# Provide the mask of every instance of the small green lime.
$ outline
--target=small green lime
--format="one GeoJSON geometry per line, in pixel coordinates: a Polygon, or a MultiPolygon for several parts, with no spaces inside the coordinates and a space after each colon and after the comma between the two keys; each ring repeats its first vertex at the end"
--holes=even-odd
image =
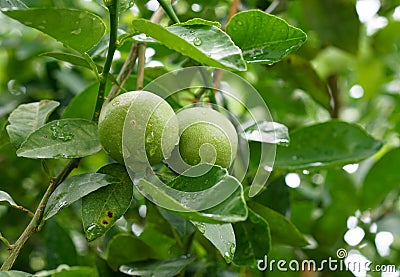
{"type": "MultiPolygon", "coordinates": [[[[152,93],[145,91],[131,91],[120,95],[113,99],[101,112],[99,120],[99,135],[100,141],[105,151],[114,159],[120,163],[124,164],[123,148],[123,132],[124,124],[132,130],[125,131],[128,138],[124,140],[124,144],[129,144],[124,148],[129,149],[131,153],[141,153],[139,148],[144,143],[147,159],[152,166],[168,157],[179,140],[179,128],[176,116],[170,105],[162,98],[152,93]],[[132,136],[133,131],[139,132],[143,132],[143,140],[141,143],[141,136],[132,136]],[[129,110],[129,123],[125,123],[128,113],[129,110]]],[[[143,161],[142,157],[137,157],[143,161]]]]}
{"type": "Polygon", "coordinates": [[[195,165],[206,162],[215,164],[225,168],[229,167],[233,161],[236,155],[238,142],[237,134],[234,126],[224,115],[210,108],[204,107],[194,107],[183,110],[177,114],[181,135],[180,134],[179,151],[181,156],[184,161],[190,165],[195,165]]]}

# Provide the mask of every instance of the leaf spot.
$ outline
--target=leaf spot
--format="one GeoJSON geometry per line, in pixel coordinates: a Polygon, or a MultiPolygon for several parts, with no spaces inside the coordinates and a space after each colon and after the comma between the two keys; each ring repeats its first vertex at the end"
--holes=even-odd
{"type": "Polygon", "coordinates": [[[107,214],[108,217],[111,218],[113,217],[113,212],[112,211],[108,211],[107,214]]]}

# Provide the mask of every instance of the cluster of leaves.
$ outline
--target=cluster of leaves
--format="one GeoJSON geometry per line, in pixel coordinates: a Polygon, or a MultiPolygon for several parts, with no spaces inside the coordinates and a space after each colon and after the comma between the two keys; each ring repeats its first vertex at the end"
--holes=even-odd
{"type": "MultiPolygon", "coordinates": [[[[146,82],[176,68],[202,64],[237,72],[255,86],[268,105],[275,120],[283,124],[263,122],[258,131],[251,127],[243,135],[250,145],[251,157],[247,178],[241,183],[224,169],[215,166],[205,175],[195,179],[161,173],[171,187],[185,191],[201,190],[228,185],[237,186],[237,190],[220,204],[207,210],[176,213],[156,206],[137,192],[124,167],[110,162],[101,149],[93,116],[110,40],[107,31],[107,9],[97,2],[61,1],[56,8],[52,2],[32,1],[29,8],[20,0],[0,1],[2,13],[39,32],[33,32],[4,17],[0,18],[12,26],[1,38],[6,51],[0,53],[0,60],[6,55],[7,65],[0,68],[0,85],[7,83],[8,93],[2,93],[0,113],[2,126],[0,144],[3,180],[0,203],[13,208],[1,210],[2,241],[16,240],[27,221],[18,212],[33,213],[15,203],[24,203],[34,210],[48,183],[63,177],[63,169],[80,160],[80,166],[51,193],[40,221],[43,231],[32,237],[17,259],[15,268],[28,272],[43,270],[38,276],[113,276],[117,274],[152,276],[172,276],[184,271],[189,275],[202,276],[244,273],[260,275],[256,263],[266,255],[273,258],[322,260],[334,256],[338,248],[352,249],[343,239],[348,216],[359,216],[361,226],[370,235],[364,239],[368,246],[363,254],[390,264],[399,254],[398,249],[385,260],[372,252],[375,233],[368,230],[375,223],[381,231],[394,231],[399,222],[396,209],[398,177],[395,167],[400,158],[395,133],[399,131],[398,96],[385,85],[394,80],[398,73],[393,61],[400,57],[385,45],[389,36],[397,46],[396,21],[371,36],[364,33],[352,1],[320,1],[314,0],[282,1],[274,11],[279,17],[262,12],[270,5],[264,1],[242,1],[243,9],[225,23],[230,3],[223,1],[179,1],[174,8],[183,22],[171,25],[166,16],[160,25],[150,21],[149,1],[121,1],[118,8],[120,23],[116,46],[120,57],[114,57],[112,74],[108,79],[115,81],[133,43],[145,43],[154,50],[144,71],[146,82]],[[265,190],[255,197],[248,198],[248,187],[258,167],[259,143],[282,143],[278,148],[275,165],[265,190]],[[355,84],[363,86],[365,102],[349,97],[346,92],[355,84]],[[301,187],[292,190],[284,183],[288,172],[301,178],[301,187]],[[341,166],[362,162],[356,178],[343,170],[341,166]],[[303,31],[290,25],[283,18],[307,31],[309,40],[303,31]],[[13,35],[16,27],[23,36],[13,35]]],[[[165,202],[182,205],[147,181],[146,190],[151,191],[165,202]]],[[[134,71],[123,87],[127,90],[135,90],[138,71],[134,71]]],[[[174,22],[176,17],[169,3],[160,1],[174,22]]],[[[388,18],[394,7],[382,6],[380,11],[388,18]]],[[[173,104],[183,106],[186,99],[175,99],[173,104]]],[[[16,276],[30,276],[21,272],[9,271],[16,276]]],[[[209,201],[206,196],[191,201],[209,201]]],[[[4,247],[1,257],[9,255],[4,247]]]]}

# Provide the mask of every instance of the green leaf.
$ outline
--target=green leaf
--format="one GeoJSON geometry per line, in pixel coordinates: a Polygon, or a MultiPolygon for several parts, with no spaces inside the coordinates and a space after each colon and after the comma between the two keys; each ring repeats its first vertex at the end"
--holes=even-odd
{"type": "Polygon", "coordinates": [[[82,277],[95,277],[99,276],[97,271],[95,268],[84,266],[75,266],[71,267],[67,265],[60,265],[57,269],[45,271],[42,271],[33,275],[36,277],[44,277],[48,276],[55,277],[73,277],[77,276],[82,277]]]}
{"type": "Polygon", "coordinates": [[[85,196],[94,191],[100,188],[111,184],[115,184],[121,181],[117,178],[105,174],[95,173],[87,173],[70,177],[60,184],[50,196],[44,212],[44,219],[46,220],[58,213],[61,209],[66,207],[85,196]]]}
{"type": "Polygon", "coordinates": [[[0,272],[0,277],[33,277],[34,275],[20,271],[12,270],[8,271],[6,271],[0,272]]]}
{"type": "Polygon", "coordinates": [[[282,19],[259,10],[250,10],[238,13],[232,17],[226,27],[226,32],[238,46],[242,49],[244,59],[250,63],[258,62],[271,64],[281,60],[291,53],[295,51],[306,41],[307,37],[303,31],[290,25],[282,19]]]}
{"type": "Polygon", "coordinates": [[[284,145],[284,146],[288,145],[290,140],[288,132],[288,128],[284,125],[276,122],[270,122],[264,121],[262,122],[258,122],[248,127],[240,134],[244,139],[252,141],[256,141],[266,143],[284,145]]]}
{"type": "Polygon", "coordinates": [[[342,165],[356,162],[369,157],[377,152],[382,146],[382,142],[378,141],[373,138],[357,125],[339,121],[330,121],[301,128],[290,133],[291,142],[289,147],[278,147],[275,163],[275,168],[288,169],[296,169],[337,165],[342,165]]]}
{"type": "Polygon", "coordinates": [[[113,270],[117,270],[119,266],[132,262],[143,261],[153,258],[157,258],[157,254],[146,244],[138,238],[130,234],[126,233],[122,233],[113,237],[108,243],[106,253],[107,261],[110,266],[113,270]]]}
{"type": "Polygon", "coordinates": [[[158,207],[158,210],[161,215],[181,236],[187,236],[191,234],[195,231],[195,228],[192,223],[188,220],[180,216],[170,212],[168,210],[158,207]]]}
{"type": "Polygon", "coordinates": [[[166,260],[150,262],[145,262],[128,265],[124,265],[120,266],[119,270],[124,273],[128,275],[135,276],[141,276],[148,277],[152,276],[163,277],[168,277],[175,276],[181,272],[181,271],[195,260],[195,257],[187,256],[179,256],[181,257],[166,260]]]}
{"type": "Polygon", "coordinates": [[[73,65],[83,67],[90,69],[91,69],[91,67],[89,63],[85,59],[80,56],[72,54],[60,52],[45,52],[47,53],[43,53],[39,56],[44,56],[51,57],[58,60],[62,61],[67,62],[73,65]]]}
{"type": "Polygon", "coordinates": [[[130,205],[133,197],[133,184],[123,166],[118,164],[109,164],[99,170],[99,173],[107,174],[119,179],[120,181],[101,188],[93,192],[82,198],[82,218],[83,226],[87,240],[91,241],[101,236],[114,225],[115,222],[126,212],[130,205]]]}
{"type": "Polygon", "coordinates": [[[256,202],[248,202],[249,207],[258,215],[268,222],[271,234],[272,241],[273,243],[277,242],[285,244],[296,247],[306,246],[308,243],[303,235],[288,219],[279,213],[271,209],[256,202]]]}
{"type": "Polygon", "coordinates": [[[32,9],[14,10],[3,10],[4,14],[16,20],[29,27],[31,27],[49,35],[62,43],[82,53],[90,49],[98,43],[102,37],[105,31],[105,24],[99,16],[87,11],[62,8],[30,8],[32,9]]]}
{"type": "Polygon", "coordinates": [[[206,20],[201,18],[195,18],[191,19],[182,23],[178,23],[173,25],[176,26],[182,26],[199,25],[203,25],[214,26],[218,28],[221,28],[221,24],[219,22],[206,20]]]}
{"type": "Polygon", "coordinates": [[[41,100],[43,101],[26,104],[19,105],[10,115],[8,119],[10,123],[6,128],[12,143],[18,149],[21,145],[31,133],[39,128],[44,125],[47,120],[49,115],[59,106],[59,102],[54,101],[50,100],[41,100]]]}
{"type": "Polygon", "coordinates": [[[361,204],[360,205],[361,210],[372,209],[378,206],[387,196],[390,192],[399,187],[400,183],[400,176],[398,172],[398,166],[400,162],[400,148],[396,148],[388,152],[373,165],[366,176],[360,191],[359,195],[361,204]]]}
{"type": "Polygon", "coordinates": [[[282,78],[295,89],[298,88],[302,90],[308,94],[311,98],[323,107],[329,111],[332,109],[330,104],[331,98],[329,89],[327,84],[318,74],[315,70],[311,63],[307,60],[301,57],[296,55],[292,55],[283,61],[274,65],[270,67],[266,68],[267,72],[276,78],[282,78]]]}
{"type": "Polygon", "coordinates": [[[79,118],[84,119],[91,120],[92,116],[94,112],[96,103],[98,87],[99,86],[98,82],[94,82],[87,87],[80,93],[73,98],[65,110],[62,117],[65,118],[79,118]]]}
{"type": "Polygon", "coordinates": [[[244,222],[238,222],[233,225],[237,240],[237,247],[233,262],[238,265],[248,265],[252,267],[257,267],[257,260],[263,260],[264,256],[268,254],[271,246],[270,229],[267,221],[259,215],[253,211],[249,209],[249,214],[248,219],[244,222]]]}
{"type": "Polygon", "coordinates": [[[214,245],[221,254],[225,261],[229,263],[231,262],[235,253],[236,246],[236,242],[234,230],[231,224],[212,224],[200,222],[192,221],[192,222],[203,235],[206,238],[214,245]]]}
{"type": "Polygon", "coordinates": [[[55,220],[49,220],[45,226],[45,235],[46,255],[46,260],[47,268],[55,268],[61,264],[73,265],[77,265],[77,252],[74,244],[70,236],[66,230],[55,220]]]}
{"type": "Polygon", "coordinates": [[[207,164],[203,164],[193,167],[186,174],[199,177],[192,177],[181,175],[177,177],[167,184],[168,188],[176,189],[172,192],[161,189],[152,183],[142,179],[139,185],[141,191],[143,191],[162,207],[167,207],[183,217],[191,220],[210,223],[231,222],[244,221],[247,216],[247,208],[244,199],[243,190],[242,186],[238,180],[228,174],[227,170],[215,165],[207,172],[200,176],[195,172],[203,172],[204,168],[211,166],[207,164]],[[202,209],[200,207],[211,207],[202,209]],[[215,197],[217,194],[219,198],[215,197]]]}
{"type": "Polygon", "coordinates": [[[22,1],[18,0],[0,0],[0,6],[1,10],[8,9],[27,9],[28,7],[22,1]]]}
{"type": "MultiPolygon", "coordinates": [[[[215,26],[208,23],[191,21],[188,24],[182,23],[165,28],[159,25],[144,19],[137,19],[133,21],[133,25],[136,30],[152,37],[160,42],[169,48],[174,50],[195,60],[206,65],[227,69],[232,69],[242,71],[246,70],[246,65],[244,61],[240,50],[232,41],[229,36],[220,29],[215,26]]],[[[134,39],[141,40],[142,36],[135,36],[134,39]]]]}
{"type": "MultiPolygon", "coordinates": [[[[146,221],[140,234],[138,237],[155,251],[156,251],[159,259],[166,259],[174,257],[182,253],[182,249],[177,242],[177,237],[171,229],[171,227],[161,214],[157,206],[151,203],[146,203],[146,221]]],[[[187,223],[190,224],[194,231],[195,227],[189,222],[187,223]]],[[[169,213],[172,216],[179,217],[179,216],[169,213]]],[[[180,218],[184,221],[186,219],[180,218]]]]}
{"type": "Polygon", "coordinates": [[[29,135],[25,141],[17,151],[17,155],[21,157],[32,158],[53,158],[57,159],[64,158],[76,158],[83,157],[94,154],[101,150],[101,147],[98,136],[97,124],[91,121],[80,119],[62,119],[49,122],[29,135]]]}
{"type": "Polygon", "coordinates": [[[356,9],[355,5],[353,1],[342,1],[320,0],[299,0],[299,6],[303,14],[304,19],[309,27],[318,34],[323,44],[330,44],[349,52],[353,53],[357,53],[359,42],[359,35],[361,26],[356,9]]]}
{"type": "Polygon", "coordinates": [[[14,206],[18,206],[13,199],[8,193],[4,191],[0,191],[0,205],[14,206]]]}

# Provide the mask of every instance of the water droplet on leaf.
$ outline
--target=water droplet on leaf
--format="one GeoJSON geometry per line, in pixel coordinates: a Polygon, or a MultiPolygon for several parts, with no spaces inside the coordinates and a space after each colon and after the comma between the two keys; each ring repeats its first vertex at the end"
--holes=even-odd
{"type": "Polygon", "coordinates": [[[94,224],[92,224],[87,228],[87,232],[91,232],[96,226],[96,224],[92,223],[94,224]]]}
{"type": "Polygon", "coordinates": [[[77,35],[81,33],[82,29],[80,28],[77,29],[72,31],[71,34],[77,35]]]}
{"type": "Polygon", "coordinates": [[[67,127],[67,124],[61,124],[60,121],[58,121],[50,125],[51,137],[54,140],[60,140],[64,142],[70,141],[70,140],[74,138],[74,135],[66,130],[65,131],[65,127],[67,127]]]}
{"type": "Polygon", "coordinates": [[[233,242],[230,247],[230,252],[232,256],[233,256],[236,250],[236,246],[233,242]]]}
{"type": "Polygon", "coordinates": [[[199,231],[203,234],[205,233],[205,229],[206,229],[205,225],[202,223],[198,224],[197,223],[197,227],[199,231]]]}
{"type": "Polygon", "coordinates": [[[7,84],[8,89],[11,94],[14,95],[21,95],[26,94],[26,87],[25,87],[21,85],[17,84],[16,80],[10,80],[7,84]]]}
{"type": "Polygon", "coordinates": [[[232,261],[232,257],[230,253],[229,252],[225,252],[223,256],[226,262],[229,263],[232,261]]]}
{"type": "Polygon", "coordinates": [[[63,201],[59,203],[58,206],[60,209],[67,205],[67,201],[63,201]]]}
{"type": "Polygon", "coordinates": [[[200,46],[202,44],[202,40],[198,37],[195,37],[193,41],[193,44],[196,46],[200,46]]]}

